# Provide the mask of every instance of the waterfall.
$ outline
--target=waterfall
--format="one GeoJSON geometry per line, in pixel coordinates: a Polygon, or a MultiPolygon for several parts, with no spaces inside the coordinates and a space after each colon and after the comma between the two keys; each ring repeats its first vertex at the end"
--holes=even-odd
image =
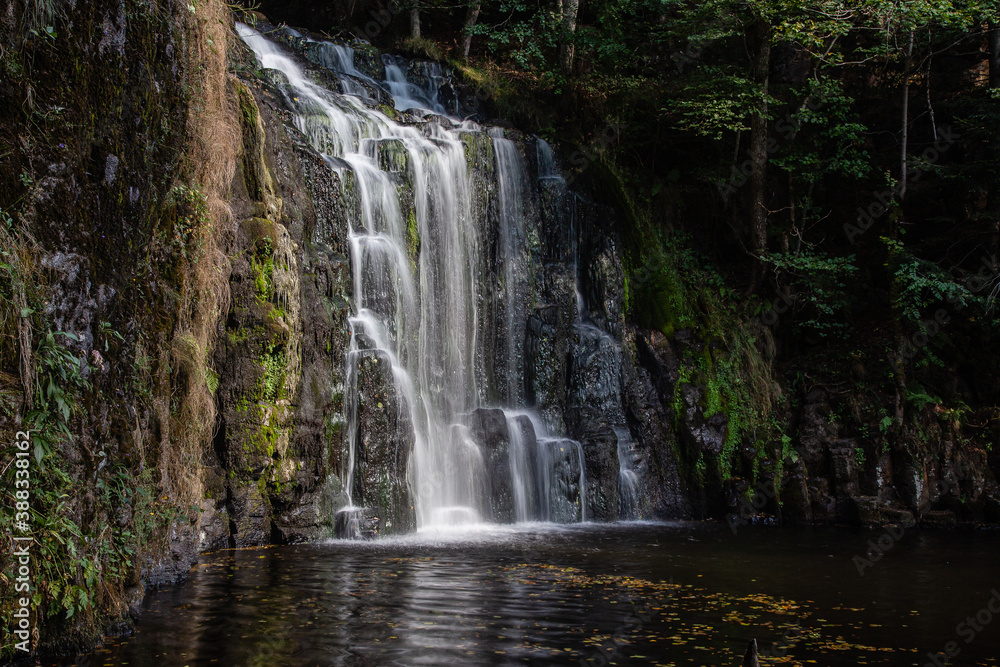
{"type": "Polygon", "coordinates": [[[620,519],[634,520],[639,518],[639,473],[637,469],[634,443],[627,429],[620,427],[614,427],[613,429],[617,437],[617,450],[619,466],[618,492],[619,514],[620,519]]]}
{"type": "Polygon", "coordinates": [[[435,63],[432,67],[427,68],[428,89],[425,89],[407,80],[403,70],[406,61],[384,53],[382,57],[386,75],[386,85],[392,96],[396,108],[402,111],[416,108],[444,114],[445,110],[438,98],[438,87],[441,76],[440,66],[435,63]]]}
{"type": "Polygon", "coordinates": [[[367,99],[372,99],[364,83],[379,87],[378,82],[357,70],[354,64],[354,49],[347,45],[334,44],[327,42],[310,42],[315,45],[316,60],[324,67],[338,74],[338,79],[343,93],[357,96],[367,99]]]}
{"type": "Polygon", "coordinates": [[[494,370],[502,378],[504,392],[501,397],[506,405],[521,405],[523,401],[524,336],[530,302],[530,287],[528,280],[530,273],[530,259],[528,255],[524,221],[524,202],[527,197],[526,170],[523,159],[512,141],[505,138],[500,128],[490,128],[489,135],[493,140],[498,188],[499,228],[498,271],[502,278],[502,292],[498,297],[504,308],[502,330],[503,344],[506,354],[502,365],[494,370]]]}
{"type": "Polygon", "coordinates": [[[443,74],[438,64],[412,65],[388,55],[383,57],[386,81],[376,81],[356,70],[350,47],[312,42],[314,59],[339,75],[341,94],[325,89],[306,74],[295,58],[248,26],[237,24],[239,33],[266,69],[282,73],[274,76],[296,125],[336,174],[351,214],[348,226],[353,298],[345,373],[345,407],[348,466],[344,487],[350,502],[337,516],[338,534],[351,537],[479,522],[495,516],[500,496],[510,493],[511,516],[499,520],[577,521],[585,518],[586,485],[583,449],[578,442],[549,434],[536,416],[524,409],[524,344],[526,323],[532,306],[531,261],[524,221],[530,189],[527,167],[516,143],[495,128],[485,131],[478,124],[446,116],[437,91],[443,74]],[[497,192],[494,204],[479,207],[474,181],[475,146],[492,146],[491,191],[497,192]],[[473,428],[473,416],[489,400],[511,408],[502,433],[493,437],[482,424],[473,428]],[[404,124],[390,119],[376,107],[367,87],[375,86],[390,94],[398,110],[419,110],[423,120],[404,124]],[[502,284],[499,293],[482,282],[488,260],[502,284]],[[486,339],[499,341],[495,351],[500,360],[484,359],[486,339]],[[484,238],[488,218],[496,221],[496,238],[484,238]],[[476,372],[493,364],[495,379],[476,372]],[[407,79],[407,72],[417,72],[422,86],[407,79]],[[493,308],[494,319],[486,318],[482,308],[493,308]],[[489,260],[487,247],[495,247],[495,259],[489,260]],[[511,481],[503,487],[496,474],[511,481]]]}
{"type": "Polygon", "coordinates": [[[550,436],[538,414],[529,410],[505,410],[504,415],[509,436],[509,457],[511,488],[517,522],[534,521],[566,523],[586,520],[586,468],[582,445],[573,439],[550,436]]]}
{"type": "Polygon", "coordinates": [[[562,181],[563,178],[556,164],[554,154],[550,145],[542,139],[538,139],[536,145],[539,178],[544,179],[554,179],[562,181]]]}

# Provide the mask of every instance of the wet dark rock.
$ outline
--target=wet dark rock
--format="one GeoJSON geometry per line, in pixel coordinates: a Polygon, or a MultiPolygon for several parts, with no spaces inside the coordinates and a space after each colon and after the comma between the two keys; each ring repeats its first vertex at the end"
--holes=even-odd
{"type": "Polygon", "coordinates": [[[412,451],[414,437],[407,407],[395,388],[390,360],[384,352],[377,350],[363,350],[355,361],[357,377],[357,405],[353,407],[357,412],[357,431],[354,435],[356,450],[352,499],[356,505],[377,510],[381,519],[381,530],[385,533],[406,532],[415,528],[415,518],[406,478],[407,463],[412,451]]]}
{"type": "Polygon", "coordinates": [[[949,528],[954,528],[958,522],[957,518],[953,512],[948,510],[940,510],[924,513],[921,519],[921,524],[928,527],[949,528]]]}
{"type": "Polygon", "coordinates": [[[230,517],[230,530],[232,546],[239,547],[255,546],[268,543],[270,539],[270,510],[258,486],[253,483],[232,488],[227,504],[230,517]]]}
{"type": "Polygon", "coordinates": [[[610,426],[602,425],[589,429],[578,436],[583,448],[587,475],[587,514],[589,520],[600,521],[612,521],[618,519],[618,480],[619,468],[617,454],[618,437],[610,426]]]}
{"type": "Polygon", "coordinates": [[[826,475],[828,470],[827,444],[836,438],[836,429],[829,421],[830,409],[823,392],[819,389],[814,389],[807,395],[801,414],[799,430],[799,445],[796,450],[804,463],[813,475],[826,475]]]}
{"type": "Polygon", "coordinates": [[[537,306],[534,313],[529,317],[526,334],[526,360],[525,379],[526,399],[529,405],[537,406],[542,415],[547,427],[554,432],[565,432],[561,406],[564,399],[566,382],[565,364],[568,342],[564,332],[565,325],[559,309],[556,305],[537,306]]]}
{"type": "Polygon", "coordinates": [[[377,510],[372,508],[344,508],[337,511],[335,518],[335,537],[342,539],[373,539],[379,536],[381,523],[377,510]]]}
{"type": "Polygon", "coordinates": [[[852,441],[845,441],[836,443],[840,446],[830,450],[830,457],[833,481],[840,485],[844,485],[855,483],[856,476],[855,463],[855,448],[851,446],[855,443],[852,441]]]}
{"type": "Polygon", "coordinates": [[[541,485],[539,481],[543,472],[538,467],[540,448],[536,431],[533,423],[526,415],[515,416],[510,430],[517,429],[520,434],[520,438],[522,450],[520,459],[523,465],[522,474],[526,480],[534,481],[525,485],[524,490],[526,506],[529,510],[529,518],[536,518],[534,513],[530,508],[536,508],[540,506],[541,485]]]}
{"type": "MultiPolygon", "coordinates": [[[[331,519],[337,507],[342,507],[346,500],[338,478],[334,475],[330,475],[326,482],[314,491],[298,494],[292,494],[287,503],[275,503],[275,515],[273,521],[273,534],[281,543],[290,544],[315,540],[332,536],[331,519]]],[[[308,489],[311,475],[306,477],[298,486],[308,489]]]]}
{"type": "Polygon", "coordinates": [[[472,438],[483,449],[486,478],[492,505],[488,508],[488,516],[491,521],[502,523],[512,523],[515,519],[515,510],[512,483],[510,451],[510,435],[506,416],[502,410],[481,408],[471,414],[468,422],[472,438]]]}
{"type": "Polygon", "coordinates": [[[540,448],[532,422],[526,415],[519,415],[509,419],[501,409],[480,408],[470,414],[467,421],[471,437],[483,449],[486,477],[491,505],[485,509],[486,517],[493,522],[511,523],[518,519],[515,497],[514,468],[520,465],[521,487],[527,520],[539,520],[539,493],[544,484],[543,471],[538,468],[540,448]]]}
{"type": "MultiPolygon", "coordinates": [[[[624,415],[621,404],[621,373],[622,355],[620,347],[613,338],[591,325],[576,324],[573,328],[568,371],[569,379],[567,390],[566,411],[570,414],[585,411],[600,415],[599,419],[605,423],[624,424],[624,415]]],[[[568,415],[567,425],[573,433],[578,419],[568,415]]]]}
{"type": "Polygon", "coordinates": [[[717,413],[707,417],[703,413],[702,403],[704,391],[698,384],[684,383],[679,387],[683,406],[684,433],[696,447],[717,456],[721,453],[725,442],[727,423],[727,419],[723,413],[717,413]]]}
{"type": "Polygon", "coordinates": [[[916,518],[912,512],[894,505],[881,507],[881,519],[884,524],[891,525],[909,527],[916,524],[916,518]]]}
{"type": "Polygon", "coordinates": [[[620,250],[616,247],[613,237],[601,234],[591,241],[582,258],[583,265],[581,287],[587,307],[587,316],[598,327],[614,337],[621,338],[625,321],[624,272],[620,250]]]}
{"type": "Polygon", "coordinates": [[[791,467],[786,473],[782,481],[780,497],[782,504],[781,508],[783,520],[793,524],[802,524],[811,523],[814,517],[808,484],[807,475],[803,465],[799,462],[791,467]]]}
{"type": "Polygon", "coordinates": [[[907,506],[913,508],[927,507],[930,501],[929,489],[925,483],[923,471],[916,468],[908,457],[896,465],[897,473],[895,477],[895,489],[903,503],[907,506]]]}
{"type": "MultiPolygon", "coordinates": [[[[643,489],[640,499],[639,513],[641,517],[686,518],[692,516],[692,498],[695,494],[686,487],[681,477],[676,456],[676,435],[667,412],[647,369],[641,366],[635,367],[627,356],[623,369],[623,399],[629,429],[635,438],[639,454],[643,460],[643,489]]],[[[640,341],[640,337],[636,336],[633,340],[640,341]]]]}
{"type": "Polygon", "coordinates": [[[585,463],[581,458],[580,446],[574,441],[563,439],[545,439],[538,442],[544,467],[552,471],[546,483],[540,490],[542,502],[548,504],[550,520],[559,523],[571,523],[581,520],[585,500],[581,486],[581,471],[585,463]]]}
{"type": "Polygon", "coordinates": [[[837,515],[837,502],[830,493],[830,481],[824,477],[810,477],[806,483],[806,487],[809,491],[809,502],[812,512],[813,520],[818,522],[829,523],[836,521],[837,515]]]}

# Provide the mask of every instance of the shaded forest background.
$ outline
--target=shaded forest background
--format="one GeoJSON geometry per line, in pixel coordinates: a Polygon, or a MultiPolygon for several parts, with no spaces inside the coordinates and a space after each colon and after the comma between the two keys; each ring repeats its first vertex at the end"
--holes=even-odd
{"type": "Polygon", "coordinates": [[[567,168],[629,210],[630,311],[639,324],[671,334],[690,327],[710,339],[735,317],[746,322],[764,359],[774,359],[785,392],[816,383],[845,395],[857,434],[897,439],[923,416],[944,414],[992,442],[998,427],[997,307],[997,252],[1000,212],[1000,38],[996,2],[679,2],[652,0],[470,3],[261,2],[259,8],[274,19],[449,62],[496,101],[496,115],[562,146],[567,168]],[[681,268],[688,286],[673,285],[663,263],[681,268]]]}

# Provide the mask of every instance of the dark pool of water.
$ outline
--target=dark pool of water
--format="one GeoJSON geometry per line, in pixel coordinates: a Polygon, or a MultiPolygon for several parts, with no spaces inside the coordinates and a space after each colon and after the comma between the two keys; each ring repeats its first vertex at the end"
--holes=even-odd
{"type": "MultiPolygon", "coordinates": [[[[549,526],[484,530],[469,534],[425,534],[374,543],[341,542],[221,552],[206,555],[182,586],[149,595],[135,635],[75,661],[79,665],[129,665],[133,667],[392,665],[613,664],[736,666],[750,638],[759,639],[763,665],[926,665],[929,653],[957,650],[951,665],[1000,665],[1000,614],[988,611],[994,591],[1000,591],[1000,534],[993,532],[932,532],[911,528],[860,576],[856,561],[883,532],[839,529],[794,530],[745,526],[735,535],[723,524],[686,523],[549,526]]],[[[992,607],[1000,610],[1000,593],[992,607]]]]}

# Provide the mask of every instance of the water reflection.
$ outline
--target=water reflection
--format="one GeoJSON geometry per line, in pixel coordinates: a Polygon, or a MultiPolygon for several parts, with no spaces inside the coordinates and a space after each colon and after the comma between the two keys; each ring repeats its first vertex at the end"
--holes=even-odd
{"type": "Polygon", "coordinates": [[[747,640],[756,636],[765,654],[764,665],[922,665],[949,641],[961,641],[961,652],[950,665],[997,665],[999,633],[984,631],[967,645],[956,634],[955,625],[984,606],[999,581],[994,565],[1000,539],[993,533],[912,533],[860,577],[852,560],[876,534],[842,530],[794,531],[744,528],[736,538],[723,526],[696,524],[636,524],[557,527],[541,524],[518,529],[496,527],[470,533],[429,532],[373,543],[339,542],[316,545],[221,552],[207,556],[183,586],[150,595],[136,637],[110,644],[85,664],[161,667],[207,665],[290,666],[325,665],[686,664],[737,665],[747,640]]]}

